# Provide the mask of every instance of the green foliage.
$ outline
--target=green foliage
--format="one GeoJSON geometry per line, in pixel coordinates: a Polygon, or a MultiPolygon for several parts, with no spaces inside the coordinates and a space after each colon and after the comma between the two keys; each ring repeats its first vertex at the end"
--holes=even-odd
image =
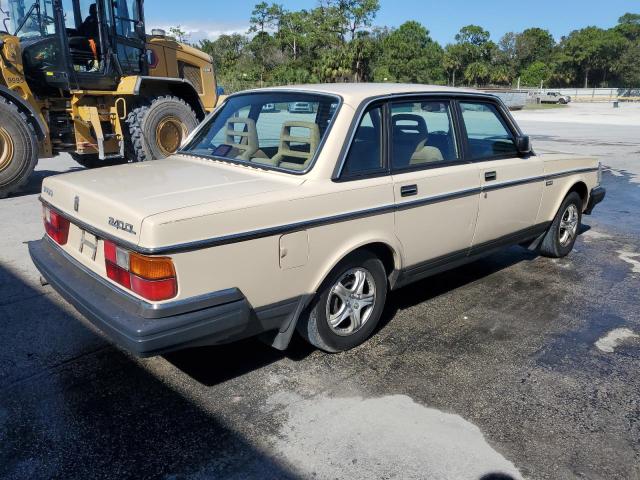
{"type": "Polygon", "coordinates": [[[443,49],[430,38],[428,30],[419,23],[414,21],[408,21],[386,36],[382,42],[381,55],[380,61],[376,65],[378,74],[382,73],[384,78],[374,77],[375,80],[382,80],[386,78],[390,81],[413,83],[436,83],[445,81],[442,65],[443,49]]]}
{"type": "Polygon", "coordinates": [[[526,67],[521,73],[521,85],[534,86],[547,85],[550,78],[551,78],[552,72],[551,68],[548,63],[540,61],[535,61],[526,67]]]}
{"type": "MultiPolygon", "coordinates": [[[[617,86],[640,87],[640,14],[626,13],[620,17],[618,25],[610,29],[587,27],[572,32],[557,43],[548,31],[537,27],[528,28],[521,32],[507,32],[496,45],[487,30],[477,25],[465,25],[455,36],[455,42],[443,47],[432,39],[427,28],[417,21],[408,21],[396,28],[374,27],[380,0],[319,0],[316,7],[308,10],[287,10],[281,4],[262,2],[256,4],[249,20],[249,31],[245,34],[222,35],[214,41],[204,40],[198,46],[214,58],[219,83],[231,90],[255,85],[318,82],[369,81],[444,83],[455,85],[515,85],[519,77],[522,86],[539,86],[541,81],[546,86],[617,86]]],[[[179,26],[171,29],[171,35],[184,42],[189,35],[179,26]]]]}

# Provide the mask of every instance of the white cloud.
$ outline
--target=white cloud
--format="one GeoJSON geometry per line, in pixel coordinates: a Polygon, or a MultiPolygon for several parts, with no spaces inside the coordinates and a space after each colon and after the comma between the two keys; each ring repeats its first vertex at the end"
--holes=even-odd
{"type": "Polygon", "coordinates": [[[154,28],[161,28],[168,32],[170,27],[179,25],[181,29],[187,33],[189,42],[195,44],[205,39],[214,40],[223,35],[227,35],[237,33],[246,34],[250,27],[245,24],[227,24],[214,22],[208,23],[203,23],[187,22],[183,23],[177,22],[173,23],[166,21],[147,21],[147,31],[149,32],[154,28]]]}

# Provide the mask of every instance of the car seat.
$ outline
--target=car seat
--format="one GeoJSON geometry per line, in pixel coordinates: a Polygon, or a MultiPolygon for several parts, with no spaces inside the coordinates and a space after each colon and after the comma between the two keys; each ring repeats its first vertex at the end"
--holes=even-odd
{"type": "Polygon", "coordinates": [[[226,137],[225,144],[233,148],[234,151],[239,151],[239,155],[234,155],[234,159],[245,160],[249,160],[257,154],[258,150],[258,141],[256,125],[254,120],[249,118],[232,117],[227,121],[225,135],[226,137]],[[245,125],[241,130],[236,130],[236,125],[245,125]]]}
{"type": "Polygon", "coordinates": [[[320,132],[319,127],[316,123],[301,121],[285,121],[283,123],[280,138],[280,142],[277,153],[270,159],[254,159],[254,161],[272,165],[291,170],[303,170],[306,168],[316,152],[320,142],[320,132]],[[306,131],[307,135],[305,137],[301,131],[306,131]],[[296,135],[291,134],[294,127],[296,135]]]}

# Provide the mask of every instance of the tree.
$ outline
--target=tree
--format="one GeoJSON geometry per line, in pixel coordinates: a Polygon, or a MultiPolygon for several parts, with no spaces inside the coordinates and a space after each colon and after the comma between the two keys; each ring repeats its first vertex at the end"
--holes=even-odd
{"type": "Polygon", "coordinates": [[[548,83],[552,73],[551,69],[548,64],[540,61],[536,61],[527,66],[521,73],[521,81],[524,86],[532,86],[539,87],[543,83],[548,83]]]}
{"type": "Polygon", "coordinates": [[[173,26],[169,28],[169,36],[175,38],[177,42],[183,43],[187,43],[189,38],[189,34],[180,26],[182,25],[176,25],[178,26],[173,26]]]}
{"type": "Polygon", "coordinates": [[[480,47],[487,43],[490,38],[490,33],[479,26],[475,25],[468,25],[461,28],[459,32],[456,34],[455,39],[459,44],[469,44],[480,47]]]}
{"type": "Polygon", "coordinates": [[[443,57],[443,66],[448,75],[452,86],[456,86],[456,77],[461,75],[464,70],[465,65],[464,62],[464,48],[458,44],[451,44],[446,46],[443,57]]]}
{"type": "Polygon", "coordinates": [[[442,62],[443,52],[441,47],[430,38],[428,30],[416,21],[408,21],[390,33],[384,40],[382,46],[382,57],[378,69],[383,65],[393,81],[406,82],[427,83],[440,82],[444,80],[444,72],[442,68],[442,62]]]}
{"type": "Polygon", "coordinates": [[[485,83],[489,80],[491,74],[490,69],[488,64],[484,62],[477,61],[470,64],[466,67],[464,73],[464,77],[467,82],[476,86],[480,84],[485,83]]]}
{"type": "Polygon", "coordinates": [[[640,42],[631,44],[621,56],[614,66],[614,70],[619,77],[623,86],[634,88],[640,88],[640,42]]]}
{"type": "Polygon", "coordinates": [[[489,81],[490,77],[491,64],[498,49],[497,45],[491,41],[489,32],[476,25],[468,25],[461,28],[459,32],[455,35],[456,44],[452,46],[447,46],[447,53],[445,56],[445,63],[454,78],[455,84],[455,74],[460,71],[467,82],[475,85],[489,81]]]}
{"type": "Polygon", "coordinates": [[[640,41],[640,14],[631,13],[627,13],[619,17],[618,24],[615,28],[618,32],[626,38],[631,41],[640,41]]]}
{"type": "Polygon", "coordinates": [[[620,55],[626,46],[624,37],[614,30],[604,30],[600,28],[591,26],[573,32],[561,41],[560,48],[561,52],[560,61],[566,67],[574,68],[576,72],[584,78],[584,87],[588,88],[590,75],[600,73],[603,84],[606,80],[607,75],[612,69],[616,60],[620,55]]]}
{"type": "Polygon", "coordinates": [[[515,36],[515,50],[517,66],[518,70],[522,70],[534,62],[548,62],[555,46],[555,41],[550,33],[546,30],[538,28],[528,28],[515,36]]]}

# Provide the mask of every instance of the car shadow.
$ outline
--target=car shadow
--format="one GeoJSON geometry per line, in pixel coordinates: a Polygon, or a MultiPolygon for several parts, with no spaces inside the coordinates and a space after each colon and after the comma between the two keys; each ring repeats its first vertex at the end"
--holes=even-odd
{"type": "Polygon", "coordinates": [[[399,311],[409,308],[428,301],[503,270],[521,262],[535,260],[539,254],[518,246],[514,246],[502,250],[476,261],[429,277],[393,291],[388,295],[386,305],[376,332],[381,330],[387,326],[399,311]]]}
{"type": "MultiPolygon", "coordinates": [[[[36,287],[0,263],[0,379],[0,478],[24,479],[41,478],[230,478],[299,479],[299,474],[255,444],[256,440],[229,426],[224,418],[233,413],[233,405],[222,405],[211,412],[191,398],[188,392],[174,386],[161,376],[153,374],[139,362],[103,341],[54,301],[50,290],[36,287]]],[[[223,370],[229,366],[224,362],[215,368],[223,370]]]]}
{"type": "Polygon", "coordinates": [[[196,381],[206,386],[212,386],[246,374],[286,358],[295,361],[302,361],[316,350],[296,334],[293,338],[287,350],[283,351],[278,350],[256,338],[252,338],[235,342],[227,345],[194,348],[171,353],[163,356],[167,361],[196,381]]]}

